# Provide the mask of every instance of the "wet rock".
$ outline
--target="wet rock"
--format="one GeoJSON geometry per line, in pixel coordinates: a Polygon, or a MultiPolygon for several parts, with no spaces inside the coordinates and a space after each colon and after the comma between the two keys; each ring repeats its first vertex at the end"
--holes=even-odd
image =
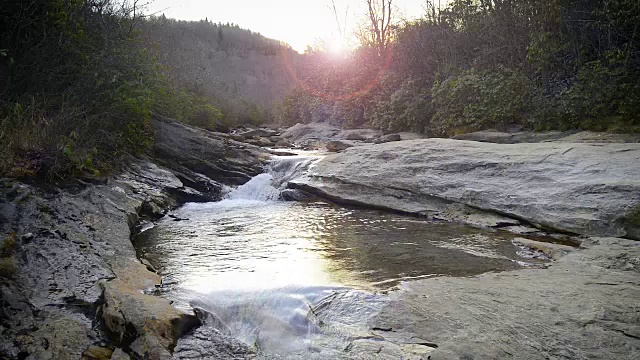
{"type": "Polygon", "coordinates": [[[576,250],[576,248],[566,245],[543,242],[528,239],[524,238],[515,238],[512,242],[517,245],[523,246],[535,250],[540,251],[548,257],[552,259],[558,259],[563,256],[571,252],[576,250]]]}
{"type": "MultiPolygon", "coordinates": [[[[426,139],[391,143],[374,146],[368,145],[350,148],[338,154],[327,156],[313,167],[311,178],[293,181],[291,185],[338,202],[386,208],[438,218],[468,217],[468,213],[490,213],[523,221],[539,228],[588,235],[635,237],[627,217],[640,203],[640,168],[636,164],[640,154],[640,144],[537,143],[525,144],[495,144],[445,139],[426,139]]],[[[509,221],[497,220],[496,225],[509,221]]],[[[469,217],[471,223],[477,222],[469,217]]]]}
{"type": "Polygon", "coordinates": [[[621,270],[615,267],[616,259],[624,255],[633,258],[640,258],[640,242],[613,238],[598,238],[581,250],[572,252],[556,261],[548,269],[530,269],[501,273],[486,274],[471,278],[459,278],[441,277],[407,283],[404,290],[371,322],[376,326],[393,327],[396,332],[381,334],[386,340],[399,344],[412,342],[416,339],[427,339],[429,343],[438,344],[429,353],[432,359],[499,359],[503,358],[536,359],[562,358],[579,359],[593,358],[604,359],[635,359],[640,348],[640,329],[638,325],[640,305],[636,300],[640,294],[637,272],[621,270]]]}
{"type": "Polygon", "coordinates": [[[346,149],[355,146],[351,143],[346,141],[335,140],[333,141],[329,141],[326,145],[326,149],[331,152],[339,152],[346,149]]]}
{"type": "Polygon", "coordinates": [[[180,339],[174,351],[174,359],[182,360],[195,359],[250,359],[255,357],[254,351],[247,346],[236,339],[223,335],[219,333],[211,327],[204,326],[194,330],[193,332],[180,339]]]}

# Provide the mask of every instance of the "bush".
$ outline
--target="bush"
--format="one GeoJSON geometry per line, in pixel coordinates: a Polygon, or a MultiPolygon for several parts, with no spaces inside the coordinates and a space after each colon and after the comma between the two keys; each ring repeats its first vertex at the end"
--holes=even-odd
{"type": "Polygon", "coordinates": [[[125,0],[89,1],[66,0],[52,1],[29,0],[30,12],[11,10],[0,13],[2,33],[0,46],[10,58],[8,69],[10,75],[0,103],[0,119],[2,126],[0,133],[1,152],[0,169],[3,175],[20,176],[46,175],[48,179],[57,179],[72,175],[92,176],[99,174],[99,169],[106,169],[124,154],[138,154],[149,148],[152,138],[149,124],[151,107],[155,100],[153,90],[160,73],[152,58],[139,45],[135,29],[135,13],[125,0]]]}
{"type": "Polygon", "coordinates": [[[404,131],[408,130],[423,133],[430,132],[431,125],[430,123],[433,112],[431,105],[431,97],[429,92],[421,88],[412,80],[405,80],[390,96],[377,101],[368,121],[370,125],[383,131],[392,132],[404,131]]]}
{"type": "Polygon", "coordinates": [[[471,69],[452,76],[443,81],[435,83],[432,90],[433,96],[432,104],[435,111],[432,121],[432,126],[435,133],[445,135],[452,135],[458,133],[490,128],[502,128],[510,124],[522,124],[527,122],[527,110],[532,92],[532,86],[527,78],[518,71],[505,68],[500,68],[496,70],[482,71],[471,69]]]}

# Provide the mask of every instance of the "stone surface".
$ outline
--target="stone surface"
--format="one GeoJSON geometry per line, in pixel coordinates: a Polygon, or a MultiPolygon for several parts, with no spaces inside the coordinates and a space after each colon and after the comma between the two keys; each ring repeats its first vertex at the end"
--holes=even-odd
{"type": "Polygon", "coordinates": [[[464,219],[466,213],[478,210],[525,221],[541,228],[587,235],[635,237],[631,224],[624,217],[640,204],[640,144],[563,143],[495,144],[445,139],[425,139],[349,148],[338,154],[327,156],[312,168],[312,178],[293,181],[293,186],[339,202],[373,206],[429,216],[434,218],[457,219],[473,223],[473,219],[464,219]]]}
{"type": "Polygon", "coordinates": [[[270,129],[254,129],[238,134],[246,138],[247,138],[256,137],[254,138],[263,137],[270,137],[278,135],[278,131],[270,129]]]}
{"type": "Polygon", "coordinates": [[[258,148],[245,144],[238,143],[233,140],[215,133],[175,122],[157,116],[151,121],[156,141],[154,151],[155,161],[174,172],[183,183],[203,193],[218,193],[222,184],[242,184],[262,171],[262,165],[257,159],[262,151],[258,148]]]}
{"type": "Polygon", "coordinates": [[[395,294],[395,299],[373,320],[373,327],[392,328],[392,332],[377,333],[386,340],[401,344],[419,339],[436,346],[429,353],[430,359],[503,359],[636,359],[640,351],[640,275],[640,242],[613,238],[592,239],[586,249],[573,252],[561,258],[546,269],[532,269],[482,275],[470,278],[454,278],[442,277],[406,283],[403,291],[395,294]]]}
{"type": "Polygon", "coordinates": [[[343,130],[334,126],[322,123],[312,123],[310,124],[297,124],[291,127],[281,134],[282,137],[293,143],[307,143],[313,141],[327,141],[336,139],[336,136],[343,130]]]}
{"type": "Polygon", "coordinates": [[[525,143],[552,142],[587,143],[636,143],[640,142],[640,135],[636,134],[622,134],[602,133],[587,131],[577,131],[575,130],[562,132],[558,131],[538,132],[529,131],[507,132],[503,132],[495,130],[486,130],[453,136],[453,139],[506,144],[525,143]]]}
{"type": "Polygon", "coordinates": [[[568,245],[537,241],[525,238],[516,238],[512,240],[514,244],[526,247],[541,252],[550,258],[554,259],[558,259],[563,256],[577,249],[573,247],[568,245]]]}
{"type": "Polygon", "coordinates": [[[382,132],[378,130],[370,129],[350,129],[348,130],[343,130],[340,134],[345,140],[366,141],[371,142],[376,138],[382,136],[382,132]]]}
{"type": "Polygon", "coordinates": [[[348,141],[334,140],[333,141],[329,141],[326,146],[326,149],[330,152],[339,152],[354,146],[355,145],[348,141]]]}
{"type": "Polygon", "coordinates": [[[111,360],[130,360],[130,356],[123,351],[122,349],[118,348],[116,348],[113,352],[112,357],[111,355],[111,360]]]}

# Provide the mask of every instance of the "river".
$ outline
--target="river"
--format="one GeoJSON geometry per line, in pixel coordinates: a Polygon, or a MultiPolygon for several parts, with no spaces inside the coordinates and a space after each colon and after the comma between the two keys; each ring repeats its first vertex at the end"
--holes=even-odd
{"type": "Polygon", "coordinates": [[[460,224],[431,221],[374,210],[347,208],[315,199],[300,201],[283,201],[283,193],[292,196],[286,188],[288,181],[303,174],[318,158],[316,154],[307,153],[291,157],[274,157],[264,174],[235,189],[229,189],[224,199],[215,203],[188,203],[157,222],[143,227],[134,241],[139,255],[149,261],[163,277],[163,284],[157,293],[172,300],[176,306],[189,310],[194,308],[207,315],[205,326],[239,340],[267,357],[338,358],[352,339],[367,333],[369,321],[407,281],[436,276],[470,276],[493,271],[504,271],[529,266],[537,266],[545,260],[512,244],[513,234],[493,229],[482,229],[460,224]]]}

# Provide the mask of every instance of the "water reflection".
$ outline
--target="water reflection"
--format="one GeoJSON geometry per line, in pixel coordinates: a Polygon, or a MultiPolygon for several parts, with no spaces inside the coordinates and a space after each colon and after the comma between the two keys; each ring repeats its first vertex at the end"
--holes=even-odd
{"type": "Polygon", "coordinates": [[[321,202],[305,203],[228,199],[217,203],[201,204],[188,204],[137,236],[135,243],[140,256],[149,260],[163,276],[165,296],[175,301],[178,307],[201,309],[207,314],[205,324],[267,353],[299,357],[337,358],[349,341],[368,329],[367,322],[388,299],[375,293],[393,286],[404,280],[441,275],[464,276],[518,268],[520,262],[533,260],[520,257],[508,234],[449,223],[437,223],[369,210],[346,209],[321,202]]]}
{"type": "Polygon", "coordinates": [[[391,286],[403,279],[439,275],[464,276],[516,268],[519,261],[528,260],[519,257],[510,235],[495,231],[482,230],[458,224],[430,222],[376,211],[346,209],[319,202],[310,204],[243,200],[225,200],[219,203],[203,204],[188,204],[175,213],[175,217],[188,220],[178,221],[168,217],[137,237],[136,244],[141,256],[147,258],[165,277],[165,283],[200,292],[228,290],[260,290],[290,286],[345,286],[363,288],[378,288],[391,286]]]}

